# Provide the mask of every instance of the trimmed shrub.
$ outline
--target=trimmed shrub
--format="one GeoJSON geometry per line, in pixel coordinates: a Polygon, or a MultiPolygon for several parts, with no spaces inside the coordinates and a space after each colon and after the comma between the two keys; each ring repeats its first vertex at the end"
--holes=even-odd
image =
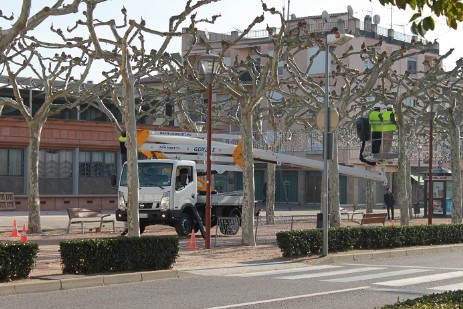
{"type": "Polygon", "coordinates": [[[61,260],[63,267],[63,273],[78,274],[86,274],[110,272],[136,271],[170,269],[178,255],[178,238],[174,236],[152,236],[139,238],[131,237],[126,237],[95,239],[85,239],[64,241],[60,242],[60,248],[61,260]]]}
{"type": "MultiPolygon", "coordinates": [[[[328,232],[329,245],[328,248],[330,253],[366,249],[364,250],[385,249],[429,245],[435,245],[463,243],[463,224],[452,224],[446,225],[442,225],[392,226],[368,226],[360,227],[330,228],[328,232]]],[[[282,231],[277,233],[277,243],[284,257],[291,257],[313,255],[320,254],[322,249],[322,229],[311,229],[307,230],[282,231]]]]}
{"type": "Polygon", "coordinates": [[[28,278],[32,269],[33,269],[39,248],[37,243],[29,242],[30,243],[12,242],[0,242],[0,281],[3,282],[21,279],[28,278]]]}

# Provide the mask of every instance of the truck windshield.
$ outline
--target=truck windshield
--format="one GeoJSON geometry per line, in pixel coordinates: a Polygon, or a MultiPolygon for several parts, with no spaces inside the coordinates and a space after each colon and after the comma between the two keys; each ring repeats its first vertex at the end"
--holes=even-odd
{"type": "MultiPolygon", "coordinates": [[[[145,163],[139,163],[138,165],[139,183],[140,187],[162,187],[171,185],[171,179],[173,164],[169,163],[153,162],[147,162],[145,163]]],[[[120,183],[121,186],[127,186],[127,164],[125,164],[123,168],[120,183]]]]}

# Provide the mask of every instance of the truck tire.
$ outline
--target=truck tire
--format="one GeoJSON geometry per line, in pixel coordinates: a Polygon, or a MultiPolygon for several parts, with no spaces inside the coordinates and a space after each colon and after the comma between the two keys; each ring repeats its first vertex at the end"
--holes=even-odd
{"type": "Polygon", "coordinates": [[[235,235],[237,234],[239,230],[240,224],[239,217],[240,219],[239,211],[237,210],[232,210],[229,215],[228,217],[230,218],[229,222],[226,221],[219,224],[219,228],[220,232],[224,235],[235,235]]]}
{"type": "Polygon", "coordinates": [[[182,213],[176,222],[175,227],[178,236],[188,236],[191,232],[193,227],[193,223],[191,217],[186,213],[182,213]]]}

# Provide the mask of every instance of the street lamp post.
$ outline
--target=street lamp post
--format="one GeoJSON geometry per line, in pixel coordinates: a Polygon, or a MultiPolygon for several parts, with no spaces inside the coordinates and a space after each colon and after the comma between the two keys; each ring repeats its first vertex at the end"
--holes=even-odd
{"type": "Polygon", "coordinates": [[[428,200],[429,198],[428,205],[428,225],[432,225],[433,207],[433,178],[432,174],[433,158],[433,146],[432,148],[433,140],[433,129],[434,107],[434,103],[433,99],[431,99],[429,108],[428,112],[429,118],[429,133],[430,131],[429,140],[429,157],[428,164],[429,162],[428,169],[428,200]]]}
{"type": "Polygon", "coordinates": [[[204,54],[200,59],[204,74],[205,74],[205,81],[207,84],[207,94],[208,98],[207,115],[207,142],[206,169],[206,198],[205,221],[206,236],[205,241],[205,248],[210,250],[211,240],[211,156],[212,148],[211,150],[212,130],[212,84],[216,74],[218,73],[219,67],[219,56],[211,54],[204,54]]]}
{"type": "Polygon", "coordinates": [[[332,151],[330,135],[335,128],[338,122],[338,115],[335,110],[331,111],[329,101],[329,45],[342,45],[352,39],[353,35],[336,33],[327,35],[326,40],[325,67],[325,77],[324,116],[323,123],[324,121],[324,142],[323,163],[324,191],[322,206],[322,226],[323,230],[322,234],[322,256],[328,256],[328,229],[329,199],[328,195],[329,185],[329,160],[332,156],[332,151]]]}

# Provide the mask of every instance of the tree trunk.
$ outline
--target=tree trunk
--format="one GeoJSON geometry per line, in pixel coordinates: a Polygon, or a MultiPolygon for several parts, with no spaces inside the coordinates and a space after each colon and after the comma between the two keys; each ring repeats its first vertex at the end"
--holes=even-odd
{"type": "Polygon", "coordinates": [[[370,180],[366,182],[366,193],[365,191],[366,197],[366,212],[368,213],[372,213],[374,208],[376,205],[376,183],[373,181],[370,180]]]}
{"type": "Polygon", "coordinates": [[[127,157],[128,173],[127,177],[128,189],[128,202],[127,217],[128,237],[140,237],[139,220],[139,214],[138,210],[139,206],[139,189],[138,166],[137,139],[134,87],[135,81],[131,71],[129,57],[126,45],[124,44],[122,48],[122,61],[121,66],[124,100],[123,116],[125,121],[127,157]]]}
{"type": "Polygon", "coordinates": [[[449,127],[450,151],[450,156],[452,176],[452,203],[451,222],[454,224],[458,224],[462,223],[462,205],[461,194],[462,190],[461,179],[460,146],[461,145],[460,140],[460,124],[462,120],[461,112],[454,112],[449,109],[450,117],[449,116],[450,123],[449,127]]]}
{"type": "MultiPolygon", "coordinates": [[[[413,217],[412,198],[412,189],[411,174],[411,170],[410,155],[409,157],[406,161],[406,179],[410,180],[406,182],[407,184],[407,192],[409,192],[408,196],[408,200],[406,204],[408,207],[408,217],[411,218],[413,217]]],[[[407,148],[409,149],[408,145],[410,144],[407,141],[407,148]]]]}
{"type": "Polygon", "coordinates": [[[274,215],[275,197],[275,193],[276,171],[276,164],[272,163],[267,163],[267,174],[266,178],[267,182],[267,187],[265,201],[266,199],[266,223],[269,224],[273,224],[274,222],[274,215]]]}
{"type": "Polygon", "coordinates": [[[409,196],[407,181],[410,182],[409,177],[407,180],[407,163],[406,163],[408,159],[406,149],[406,137],[405,126],[400,126],[399,124],[398,137],[399,150],[398,167],[398,183],[397,194],[395,194],[397,204],[400,209],[400,221],[401,225],[409,225],[409,219],[410,219],[408,210],[409,196]]]}
{"type": "Polygon", "coordinates": [[[330,227],[340,227],[341,223],[340,213],[339,196],[339,168],[338,164],[337,137],[336,131],[333,135],[332,160],[330,160],[329,169],[329,181],[330,185],[328,194],[330,208],[329,209],[329,217],[330,227]]]}
{"type": "Polygon", "coordinates": [[[37,118],[29,122],[29,145],[28,162],[29,170],[28,195],[28,224],[27,231],[30,233],[41,233],[40,203],[39,186],[39,178],[38,171],[41,134],[45,120],[37,118]]]}
{"type": "MultiPolygon", "coordinates": [[[[255,246],[254,227],[255,190],[254,179],[254,166],[252,149],[253,145],[253,136],[252,123],[253,125],[252,109],[243,107],[241,117],[241,123],[240,128],[243,141],[243,193],[244,201],[243,199],[242,220],[242,245],[251,246],[255,246]]],[[[246,104],[251,105],[247,102],[241,106],[246,104]]]]}

